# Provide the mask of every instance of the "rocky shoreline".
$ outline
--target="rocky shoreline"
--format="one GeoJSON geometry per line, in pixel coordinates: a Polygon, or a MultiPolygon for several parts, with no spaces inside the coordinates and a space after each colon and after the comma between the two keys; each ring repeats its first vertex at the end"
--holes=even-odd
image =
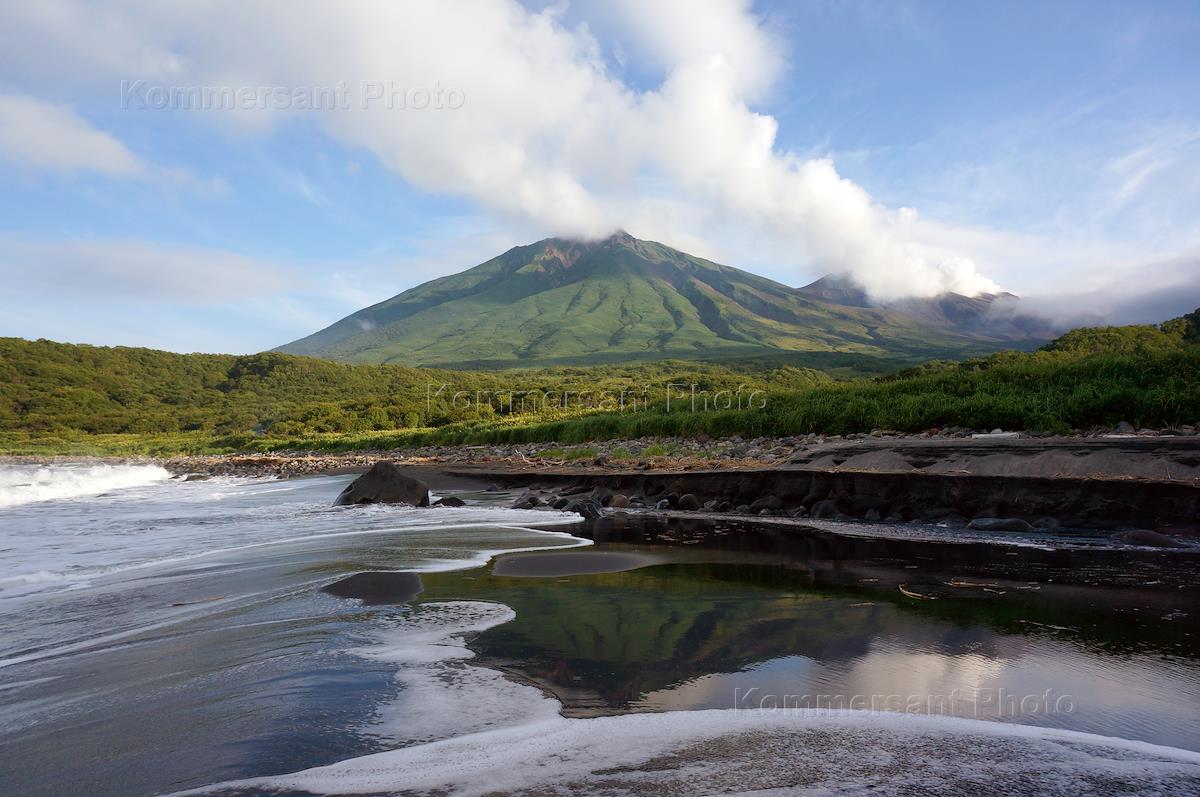
{"type": "MultiPolygon", "coordinates": [[[[845,435],[807,435],[787,437],[655,438],[599,441],[573,445],[542,443],[487,445],[448,445],[332,452],[309,450],[287,450],[258,454],[251,453],[113,457],[49,456],[0,456],[0,460],[40,465],[61,462],[131,463],[157,464],[178,475],[294,476],[362,472],[381,459],[432,466],[468,464],[520,468],[560,468],[654,472],[667,470],[752,469],[812,461],[822,452],[861,447],[880,449],[905,448],[917,445],[941,446],[1002,444],[1006,446],[1030,446],[1048,450],[1063,450],[1082,445],[1120,448],[1126,444],[1149,447],[1176,442],[1200,451],[1200,435],[1193,426],[1160,430],[1140,429],[1127,425],[1055,438],[1000,430],[940,429],[913,435],[887,431],[845,435]]],[[[1110,462],[1091,476],[1132,475],[1110,462]]],[[[1200,478],[1200,470],[1187,465],[1175,468],[1182,478],[1200,478]]]]}
{"type": "Polygon", "coordinates": [[[516,509],[544,508],[571,511],[591,520],[620,510],[886,523],[929,523],[984,532],[1016,533],[1065,528],[1105,530],[1124,544],[1159,547],[1189,547],[1188,538],[1200,538],[1200,437],[1116,436],[1097,438],[1028,438],[998,433],[952,438],[867,436],[801,445],[750,446],[756,458],[728,459],[715,466],[682,448],[660,468],[657,461],[620,462],[588,449],[588,459],[559,457],[557,462],[547,462],[544,452],[514,458],[509,451],[492,449],[490,460],[476,451],[455,461],[406,461],[410,470],[431,473],[431,483],[451,477],[490,484],[492,488],[522,491],[513,504],[516,509]]]}
{"type": "MultiPolygon", "coordinates": [[[[432,483],[448,480],[522,491],[516,506],[564,509],[589,517],[621,509],[876,522],[930,522],[995,531],[1066,527],[1145,532],[1132,544],[1173,544],[1152,534],[1200,538],[1200,438],[1187,429],[1178,434],[1144,431],[1050,438],[995,431],[905,435],[887,433],[826,437],[619,440],[571,446],[536,444],[449,446],[341,453],[297,452],[124,459],[119,461],[157,464],[186,480],[230,475],[287,478],[321,474],[360,473],[385,459],[422,473],[432,483]]],[[[63,461],[43,458],[21,458],[25,461],[63,461]]]]}

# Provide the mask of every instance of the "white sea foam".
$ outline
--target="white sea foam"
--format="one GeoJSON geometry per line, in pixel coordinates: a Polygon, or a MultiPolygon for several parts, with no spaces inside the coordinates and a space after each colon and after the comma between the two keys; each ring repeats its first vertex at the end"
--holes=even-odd
{"type": "Polygon", "coordinates": [[[36,502],[95,496],[112,491],[142,486],[169,479],[172,475],[163,468],[153,465],[98,465],[7,466],[0,468],[0,508],[36,502]]]}
{"type": "Polygon", "coordinates": [[[169,480],[169,473],[156,466],[67,465],[48,467],[0,467],[0,601],[50,591],[76,590],[121,577],[139,577],[157,569],[210,565],[221,557],[243,557],[261,549],[279,546],[301,548],[365,534],[403,534],[407,547],[394,566],[423,570],[444,570],[483,564],[493,555],[508,550],[510,541],[522,538],[515,548],[530,548],[530,538],[542,537],[546,546],[586,543],[567,534],[530,532],[522,524],[546,526],[579,522],[577,515],[473,506],[452,510],[392,506],[334,507],[331,500],[350,477],[322,477],[284,481],[230,477],[187,483],[169,480]],[[483,533],[483,528],[507,531],[483,533]]]}
{"type": "Polygon", "coordinates": [[[315,794],[448,793],[459,795],[506,794],[681,794],[1064,795],[1195,795],[1200,787],[1200,754],[1075,732],[951,718],[882,713],[810,710],[785,714],[708,710],[583,719],[555,718],[357,758],[289,775],[224,785],[253,789],[296,789],[315,794]]]}
{"type": "Polygon", "coordinates": [[[1200,792],[1200,753],[1071,731],[943,717],[894,713],[816,710],[761,711],[707,710],[580,719],[561,718],[558,701],[471,663],[466,637],[512,619],[513,610],[497,604],[465,601],[411,606],[392,618],[376,645],[355,652],[399,665],[400,698],[380,711],[376,728],[404,747],[291,774],[220,784],[198,792],[260,793],[264,790],[294,790],[327,795],[391,793],[510,794],[730,794],[829,795],[834,794],[1113,795],[1122,794],[1193,795],[1200,792]]]}
{"type": "Polygon", "coordinates": [[[0,509],[0,608],[9,618],[0,628],[0,669],[44,659],[108,649],[138,635],[262,600],[268,592],[315,588],[330,578],[326,572],[246,581],[235,574],[250,567],[272,572],[278,563],[322,557],[357,538],[376,536],[380,542],[367,548],[385,568],[428,572],[476,566],[503,552],[591,544],[570,534],[526,527],[579,523],[577,515],[476,505],[455,509],[388,506],[337,507],[331,502],[352,476],[326,476],[285,481],[228,477],[196,482],[159,481],[106,496],[23,504],[0,509]],[[202,581],[214,584],[211,592],[155,599],[152,604],[118,601],[98,596],[178,589],[202,581]],[[73,608],[64,616],[56,607],[66,604],[73,608]],[[39,611],[54,621],[39,621],[39,611]]]}
{"type": "Polygon", "coordinates": [[[381,632],[380,644],[353,651],[364,657],[398,664],[397,681],[401,688],[397,698],[379,709],[373,725],[365,730],[396,743],[426,742],[528,722],[553,719],[558,716],[559,702],[547,698],[540,690],[508,680],[501,672],[469,664],[473,655],[464,642],[470,636],[514,619],[515,612],[506,605],[473,601],[456,601],[410,606],[381,632]]]}

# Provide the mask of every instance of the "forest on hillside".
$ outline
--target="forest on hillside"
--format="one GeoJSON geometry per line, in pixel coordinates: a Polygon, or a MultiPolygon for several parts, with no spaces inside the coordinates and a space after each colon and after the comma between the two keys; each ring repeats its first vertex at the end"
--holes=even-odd
{"type": "Polygon", "coordinates": [[[276,353],[245,355],[180,354],[137,348],[111,348],[0,338],[0,450],[16,453],[97,451],[114,453],[380,447],[422,443],[577,442],[615,437],[828,434],[885,429],[912,431],[949,426],[1061,432],[1124,422],[1166,428],[1200,421],[1200,312],[1158,324],[1074,329],[1036,352],[1004,352],[961,362],[932,362],[883,377],[837,380],[817,370],[768,362],[716,363],[677,361],[625,365],[477,372],[350,364],[276,353]]]}

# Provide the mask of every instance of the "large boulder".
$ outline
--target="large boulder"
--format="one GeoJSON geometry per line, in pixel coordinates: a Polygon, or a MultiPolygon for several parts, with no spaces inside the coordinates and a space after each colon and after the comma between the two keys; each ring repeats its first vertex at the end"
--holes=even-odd
{"type": "Polygon", "coordinates": [[[778,496],[772,495],[765,495],[751,502],[749,506],[752,513],[761,513],[761,510],[768,509],[774,512],[784,508],[784,503],[778,496]]]}
{"type": "Polygon", "coordinates": [[[595,519],[601,516],[601,506],[598,501],[589,498],[575,501],[567,506],[566,511],[576,513],[587,519],[595,519]]]}
{"type": "Polygon", "coordinates": [[[380,461],[375,463],[369,471],[356,479],[339,494],[335,501],[335,505],[348,505],[382,503],[401,503],[419,507],[428,507],[430,503],[428,486],[424,481],[405,474],[403,468],[391,461],[380,461]]]}
{"type": "Polygon", "coordinates": [[[1115,534],[1113,538],[1126,544],[1140,546],[1170,548],[1183,548],[1188,547],[1186,543],[1164,534],[1155,531],[1143,529],[1134,529],[1115,534]]]}

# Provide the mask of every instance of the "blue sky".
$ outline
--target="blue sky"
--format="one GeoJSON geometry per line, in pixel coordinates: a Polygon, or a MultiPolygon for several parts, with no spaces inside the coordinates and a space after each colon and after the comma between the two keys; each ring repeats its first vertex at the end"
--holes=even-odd
{"type": "Polygon", "coordinates": [[[510,247],[554,234],[594,236],[619,227],[798,286],[827,272],[850,272],[878,297],[1003,288],[1057,314],[1095,312],[1119,321],[1155,319],[1200,305],[1200,6],[1193,2],[1124,3],[640,2],[515,3],[511,0],[348,4],[313,14],[286,3],[239,4],[216,0],[186,4],[48,2],[0,10],[0,315],[0,335],[205,351],[256,351],[286,342],[427,279],[468,268],[510,247]],[[142,80],[149,87],[347,87],[348,108],[331,110],[122,108],[121,84],[142,80]],[[387,108],[363,102],[364,86],[386,80],[408,93],[437,85],[462,91],[461,108],[387,108]]]}

